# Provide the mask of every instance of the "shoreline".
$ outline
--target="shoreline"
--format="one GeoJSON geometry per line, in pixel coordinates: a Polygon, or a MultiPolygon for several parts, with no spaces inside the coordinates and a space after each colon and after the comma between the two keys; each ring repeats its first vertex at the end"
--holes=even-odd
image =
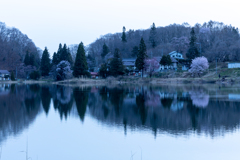
{"type": "Polygon", "coordinates": [[[149,84],[153,85],[164,84],[240,84],[240,77],[225,79],[223,82],[221,79],[215,78],[143,78],[137,77],[139,78],[133,77],[120,77],[114,78],[115,77],[110,77],[106,79],[84,79],[78,78],[61,81],[44,81],[40,80],[36,81],[32,80],[20,81],[0,81],[0,84],[45,84],[66,85],[87,85],[92,86],[97,85],[101,85],[128,84],[149,84]]]}

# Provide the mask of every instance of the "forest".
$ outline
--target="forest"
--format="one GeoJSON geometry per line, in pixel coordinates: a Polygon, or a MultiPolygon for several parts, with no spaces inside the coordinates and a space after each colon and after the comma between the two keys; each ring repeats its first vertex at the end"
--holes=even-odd
{"type": "MultiPolygon", "coordinates": [[[[146,44],[147,51],[148,57],[166,55],[173,51],[177,51],[183,54],[185,58],[189,47],[190,38],[190,34],[192,27],[188,23],[178,24],[173,24],[163,27],[156,27],[154,23],[148,29],[144,30],[135,30],[129,29],[127,32],[124,26],[122,32],[113,34],[107,34],[99,38],[94,42],[87,46],[86,50],[88,54],[89,59],[93,61],[95,65],[101,64],[103,60],[102,54],[104,49],[105,44],[108,48],[110,53],[114,53],[115,48],[119,49],[123,59],[124,58],[136,57],[136,53],[141,37],[143,38],[146,44]]],[[[239,29],[230,25],[226,25],[223,23],[214,21],[210,21],[202,24],[197,23],[193,26],[195,31],[196,37],[196,43],[195,45],[198,49],[201,55],[207,57],[208,61],[211,62],[216,60],[221,62],[232,61],[240,61],[240,52],[239,29]]]]}
{"type": "Polygon", "coordinates": [[[22,33],[19,29],[12,27],[14,28],[7,27],[5,23],[1,22],[0,23],[0,67],[1,69],[5,69],[11,71],[15,71],[17,67],[22,67],[22,63],[24,62],[25,55],[28,53],[30,55],[32,66],[38,68],[40,64],[40,59],[42,52],[42,50],[36,46],[32,40],[26,35],[22,33]]]}
{"type": "Polygon", "coordinates": [[[89,75],[88,71],[95,67],[99,67],[106,62],[107,57],[113,57],[116,52],[116,57],[127,58],[136,58],[140,50],[140,40],[145,42],[144,47],[144,53],[146,49],[146,57],[160,57],[174,51],[184,54],[184,58],[189,58],[188,53],[192,45],[195,52],[198,52],[198,56],[205,56],[209,62],[218,61],[222,62],[233,61],[240,61],[240,38],[238,29],[230,25],[226,25],[222,22],[210,21],[202,24],[196,24],[191,27],[188,23],[178,24],[173,24],[163,27],[157,27],[154,22],[148,29],[143,29],[135,30],[131,29],[127,30],[123,25],[122,32],[111,34],[107,34],[102,36],[92,43],[86,46],[84,46],[82,42],[78,45],[73,44],[68,46],[64,43],[63,47],[60,43],[58,51],[53,54],[49,53],[46,47],[44,51],[37,47],[31,39],[16,28],[7,27],[4,22],[0,22],[0,68],[8,70],[13,73],[19,78],[27,78],[32,73],[36,73],[35,77],[43,76],[54,75],[56,79],[62,79],[73,76],[77,77],[81,75],[89,75]],[[62,70],[67,67],[69,72],[62,74],[62,70]],[[194,38],[192,41],[191,38],[194,29],[194,38]],[[60,68],[59,72],[55,72],[57,68],[60,68]],[[76,71],[81,70],[79,73],[76,71]],[[64,61],[64,63],[59,62],[64,61]]]}

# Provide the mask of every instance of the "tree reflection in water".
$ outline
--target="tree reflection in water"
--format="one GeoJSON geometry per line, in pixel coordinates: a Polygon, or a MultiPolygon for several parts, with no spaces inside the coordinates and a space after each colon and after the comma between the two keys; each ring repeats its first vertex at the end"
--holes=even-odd
{"type": "Polygon", "coordinates": [[[42,105],[44,110],[47,115],[48,113],[50,108],[51,98],[52,98],[51,94],[49,90],[49,87],[45,86],[43,86],[41,90],[42,105]]]}
{"type": "Polygon", "coordinates": [[[61,120],[63,117],[64,116],[66,120],[68,116],[69,115],[72,108],[73,102],[73,88],[69,87],[61,86],[53,86],[51,89],[51,91],[53,99],[54,108],[59,112],[61,120]]]}
{"type": "Polygon", "coordinates": [[[85,88],[84,90],[79,88],[74,88],[74,96],[76,104],[77,111],[79,116],[82,121],[84,121],[84,119],[87,107],[88,101],[88,95],[90,90],[88,87],[85,91],[85,88]]]}
{"type": "Polygon", "coordinates": [[[37,116],[41,111],[40,104],[40,91],[39,93],[40,86],[38,85],[28,86],[30,85],[19,85],[11,84],[13,85],[5,84],[0,84],[0,139],[0,143],[8,137],[13,135],[15,136],[20,133],[23,129],[28,128],[29,125],[34,121],[37,116]]]}
{"type": "Polygon", "coordinates": [[[209,100],[209,95],[206,93],[205,92],[203,89],[197,89],[189,91],[190,96],[192,100],[193,105],[197,106],[195,107],[200,107],[204,108],[208,106],[209,100]]]}
{"type": "MultiPolygon", "coordinates": [[[[74,87],[51,85],[0,85],[0,134],[4,136],[0,137],[0,142],[8,135],[19,133],[23,129],[29,126],[41,111],[44,111],[47,115],[51,107],[51,101],[52,99],[54,109],[57,110],[61,119],[65,117],[66,121],[68,117],[73,115],[78,117],[83,123],[87,113],[103,124],[116,127],[122,127],[126,135],[128,128],[134,129],[138,127],[139,131],[148,129],[153,131],[155,138],[159,132],[166,132],[178,135],[192,133],[189,131],[193,131],[200,133],[210,134],[212,136],[223,134],[227,131],[233,131],[239,126],[240,118],[240,102],[234,100],[210,98],[209,92],[209,88],[190,86],[162,86],[158,87],[136,86],[96,87],[74,87]]],[[[218,95],[226,93],[218,91],[218,95]]]]}

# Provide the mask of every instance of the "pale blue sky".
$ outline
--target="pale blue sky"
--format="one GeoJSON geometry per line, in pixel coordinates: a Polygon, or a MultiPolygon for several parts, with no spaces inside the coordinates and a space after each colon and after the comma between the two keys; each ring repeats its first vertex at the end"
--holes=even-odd
{"type": "Polygon", "coordinates": [[[17,0],[0,0],[0,21],[4,22],[9,26],[19,28],[22,32],[26,34],[34,41],[36,45],[42,49],[46,46],[48,47],[51,54],[57,50],[59,43],[76,44],[82,41],[86,46],[101,36],[108,33],[122,32],[122,26],[126,26],[127,30],[132,29],[144,29],[149,28],[152,23],[155,22],[156,26],[164,26],[175,23],[182,24],[183,22],[187,22],[191,25],[206,22],[210,20],[220,21],[226,24],[231,24],[236,27],[240,27],[239,14],[239,10],[240,2],[236,0],[230,0],[226,1],[220,0],[172,0],[164,1],[150,0],[146,1],[140,0],[85,0],[17,0]]]}

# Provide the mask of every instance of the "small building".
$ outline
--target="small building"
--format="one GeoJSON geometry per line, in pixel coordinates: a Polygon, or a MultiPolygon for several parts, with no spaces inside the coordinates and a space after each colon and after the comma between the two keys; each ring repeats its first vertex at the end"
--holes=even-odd
{"type": "Polygon", "coordinates": [[[0,70],[0,80],[9,80],[10,74],[10,72],[6,70],[0,70]]]}
{"type": "Polygon", "coordinates": [[[126,59],[122,59],[123,63],[124,66],[128,69],[134,69],[135,65],[136,58],[124,58],[126,59]]]}
{"type": "Polygon", "coordinates": [[[90,72],[91,76],[91,78],[95,79],[99,77],[97,76],[99,76],[97,72],[90,72]]]}
{"type": "Polygon", "coordinates": [[[238,62],[234,63],[228,63],[228,68],[240,68],[240,63],[236,63],[238,62]]]}

